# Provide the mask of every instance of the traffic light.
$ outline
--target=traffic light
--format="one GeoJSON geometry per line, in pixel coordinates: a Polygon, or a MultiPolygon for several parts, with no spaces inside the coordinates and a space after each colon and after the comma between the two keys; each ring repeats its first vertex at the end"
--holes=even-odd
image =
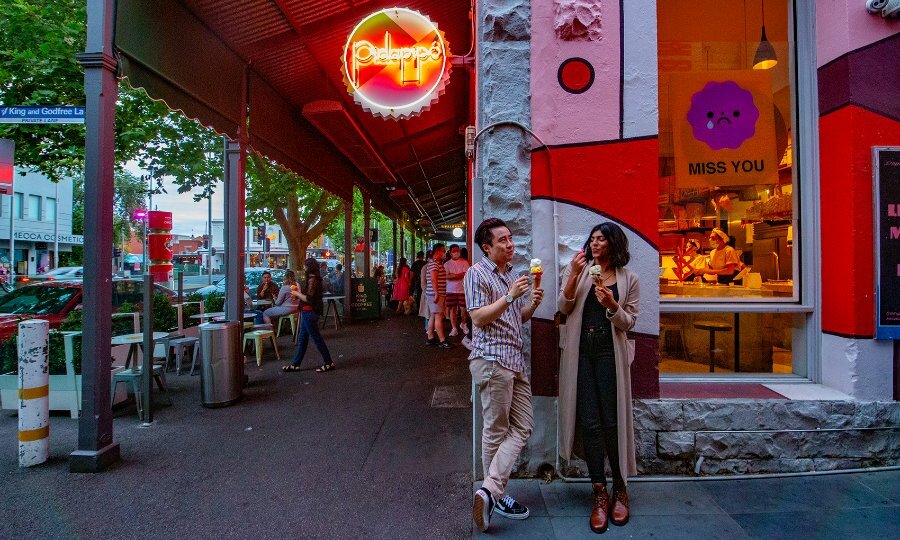
{"type": "Polygon", "coordinates": [[[114,258],[118,258],[121,256],[122,252],[121,248],[115,247],[113,249],[113,256],[114,258]]]}
{"type": "Polygon", "coordinates": [[[262,244],[264,237],[265,239],[266,233],[266,227],[265,225],[261,225],[257,227],[256,234],[256,242],[262,244]]]}

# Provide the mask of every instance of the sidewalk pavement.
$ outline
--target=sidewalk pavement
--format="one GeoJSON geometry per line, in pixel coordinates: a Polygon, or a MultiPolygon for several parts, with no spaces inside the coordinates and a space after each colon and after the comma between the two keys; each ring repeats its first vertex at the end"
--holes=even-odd
{"type": "Polygon", "coordinates": [[[591,488],[589,483],[567,483],[557,480],[549,484],[536,480],[511,480],[508,493],[530,508],[531,518],[515,522],[495,514],[486,534],[475,534],[480,538],[553,539],[640,538],[726,540],[753,539],[900,539],[900,470],[868,473],[738,480],[691,480],[672,482],[629,482],[629,493],[632,516],[623,528],[611,525],[604,535],[596,535],[589,530],[588,519],[591,509],[591,488]]]}

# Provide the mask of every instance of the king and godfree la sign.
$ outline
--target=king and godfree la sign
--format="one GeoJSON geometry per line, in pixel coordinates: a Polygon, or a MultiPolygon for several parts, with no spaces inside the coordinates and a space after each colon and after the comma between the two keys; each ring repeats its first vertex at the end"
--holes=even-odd
{"type": "Polygon", "coordinates": [[[386,118],[401,119],[416,115],[427,109],[438,99],[449,79],[449,47],[443,34],[429,18],[419,12],[405,8],[389,8],[371,14],[358,23],[349,36],[344,48],[341,68],[347,89],[357,103],[372,114],[386,118]]]}

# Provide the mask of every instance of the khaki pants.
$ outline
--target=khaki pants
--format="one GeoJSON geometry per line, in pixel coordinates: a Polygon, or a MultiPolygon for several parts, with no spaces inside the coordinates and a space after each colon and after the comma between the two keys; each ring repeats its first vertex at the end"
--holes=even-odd
{"type": "Polygon", "coordinates": [[[469,363],[474,382],[478,388],[482,404],[483,429],[482,438],[482,455],[485,479],[482,485],[496,498],[502,498],[505,494],[506,486],[513,467],[533,428],[532,396],[530,384],[524,371],[518,373],[505,368],[495,361],[488,361],[481,359],[474,359],[469,363]]]}

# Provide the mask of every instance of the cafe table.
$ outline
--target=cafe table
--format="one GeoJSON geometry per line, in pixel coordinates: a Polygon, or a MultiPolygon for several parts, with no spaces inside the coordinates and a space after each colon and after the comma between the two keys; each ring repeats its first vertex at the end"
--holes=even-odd
{"type": "MultiPolygon", "coordinates": [[[[138,347],[143,344],[144,333],[131,333],[112,337],[111,341],[111,345],[116,346],[125,345],[129,345],[129,350],[126,359],[125,368],[128,368],[133,358],[135,363],[132,369],[136,371],[138,366],[137,355],[138,347]]],[[[162,341],[170,335],[166,332],[153,332],[153,339],[154,343],[162,341]]]]}

